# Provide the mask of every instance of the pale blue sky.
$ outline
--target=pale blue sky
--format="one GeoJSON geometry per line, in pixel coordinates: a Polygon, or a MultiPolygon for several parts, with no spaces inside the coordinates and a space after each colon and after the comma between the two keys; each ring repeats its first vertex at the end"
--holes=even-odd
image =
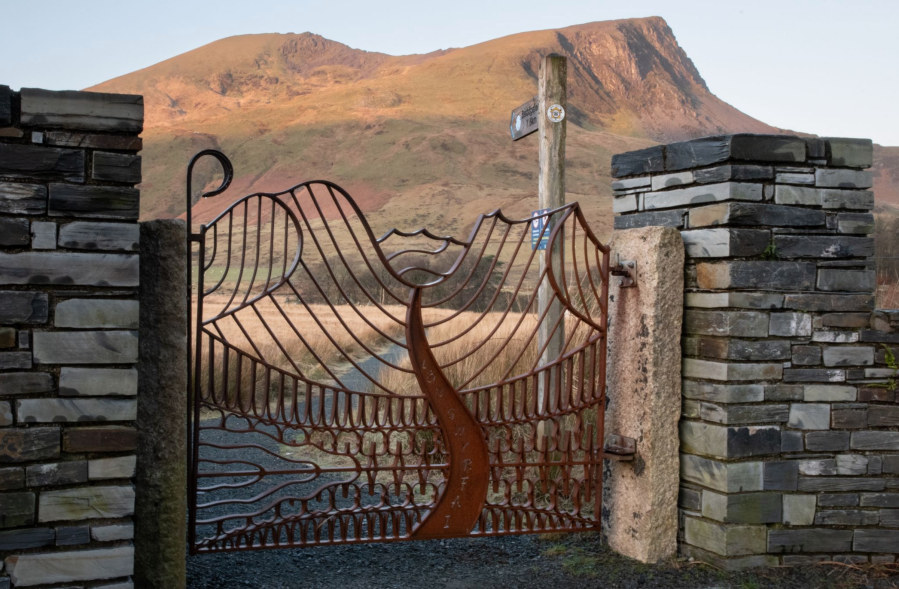
{"type": "Polygon", "coordinates": [[[463,46],[522,31],[561,27],[593,21],[656,15],[664,17],[714,93],[746,113],[772,125],[825,135],[870,137],[884,145],[899,145],[899,118],[892,109],[899,92],[899,0],[757,0],[738,2],[722,0],[555,0],[525,0],[357,1],[219,0],[215,2],[91,0],[87,2],[32,0],[1,0],[4,29],[0,39],[0,84],[57,89],[80,89],[157,62],[226,36],[250,33],[311,31],[358,48],[395,54],[422,53],[442,48],[463,46]]]}

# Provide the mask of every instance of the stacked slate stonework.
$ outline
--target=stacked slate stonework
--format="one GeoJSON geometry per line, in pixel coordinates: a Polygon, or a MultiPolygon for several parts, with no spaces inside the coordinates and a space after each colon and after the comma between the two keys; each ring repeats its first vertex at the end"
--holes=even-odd
{"type": "Polygon", "coordinates": [[[18,94],[0,85],[0,564],[0,588],[26,586],[131,588],[134,488],[136,429],[138,285],[139,191],[134,187],[141,179],[142,98],[137,96],[24,89],[18,94]]]}
{"type": "Polygon", "coordinates": [[[872,149],[871,140],[754,135],[729,135],[676,143],[618,155],[613,158],[615,227],[619,229],[665,224],[681,230],[687,252],[683,338],[683,410],[681,430],[680,552],[728,568],[838,560],[846,562],[893,562],[899,550],[899,409],[894,356],[899,357],[899,333],[895,313],[873,313],[875,284],[873,232],[872,149]]]}

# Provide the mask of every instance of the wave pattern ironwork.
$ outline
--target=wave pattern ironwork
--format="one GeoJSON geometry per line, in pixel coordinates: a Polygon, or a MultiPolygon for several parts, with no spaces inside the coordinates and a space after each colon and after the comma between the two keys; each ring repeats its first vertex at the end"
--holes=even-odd
{"type": "MultiPolygon", "coordinates": [[[[594,530],[600,526],[609,251],[591,232],[576,202],[528,219],[509,219],[499,211],[479,216],[467,239],[393,230],[377,238],[351,195],[332,182],[306,182],[279,193],[257,193],[240,199],[189,235],[192,268],[189,485],[189,536],[191,553],[451,537],[594,530]],[[546,250],[532,248],[547,234],[546,250]]],[[[205,154],[217,158],[227,171],[222,186],[202,196],[214,196],[229,187],[232,165],[221,153],[206,151],[192,159],[188,174],[188,205],[193,164],[205,154]]]]}

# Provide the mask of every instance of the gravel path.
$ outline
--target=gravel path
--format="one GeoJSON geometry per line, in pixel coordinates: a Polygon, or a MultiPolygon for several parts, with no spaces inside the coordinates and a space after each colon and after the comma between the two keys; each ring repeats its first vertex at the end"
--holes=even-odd
{"type": "Polygon", "coordinates": [[[676,561],[651,567],[619,556],[603,548],[595,534],[570,534],[551,540],[535,536],[410,542],[208,555],[188,557],[188,586],[194,589],[209,589],[249,587],[271,589],[305,588],[374,589],[427,589],[431,588],[462,589],[593,588],[746,589],[876,588],[899,587],[899,577],[890,578],[831,565],[800,568],[770,569],[747,573],[725,573],[701,564],[676,561]]]}
{"type": "MultiPolygon", "coordinates": [[[[674,561],[654,566],[647,566],[614,554],[602,546],[596,533],[533,535],[489,538],[407,542],[198,555],[188,558],[188,588],[211,589],[250,587],[264,589],[375,589],[407,588],[486,589],[636,588],[645,589],[801,589],[834,587],[842,589],[899,588],[899,577],[888,578],[845,567],[831,566],[773,569],[749,573],[729,574],[698,563],[674,561]]],[[[207,431],[205,438],[225,442],[226,435],[207,431]]],[[[276,459],[262,455],[260,461],[273,466],[276,459]]],[[[263,445],[276,451],[278,445],[270,440],[263,445]]]]}

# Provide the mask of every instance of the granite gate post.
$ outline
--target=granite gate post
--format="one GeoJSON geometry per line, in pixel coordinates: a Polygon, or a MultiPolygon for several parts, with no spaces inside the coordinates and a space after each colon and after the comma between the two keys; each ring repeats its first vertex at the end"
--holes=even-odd
{"type": "Polygon", "coordinates": [[[140,319],[144,327],[139,348],[139,400],[137,422],[139,439],[137,451],[138,465],[136,484],[138,491],[134,518],[136,527],[134,580],[137,589],[183,589],[186,585],[186,515],[187,507],[186,429],[184,417],[187,413],[187,371],[186,224],[179,220],[157,220],[141,223],[141,260],[140,319]]]}
{"type": "Polygon", "coordinates": [[[683,284],[684,246],[677,230],[663,226],[614,231],[610,245],[613,258],[636,263],[637,283],[635,287],[620,287],[621,278],[610,278],[607,378],[609,403],[606,412],[606,430],[637,440],[636,455],[633,461],[622,462],[610,461],[604,479],[603,529],[610,547],[620,553],[644,562],[654,563],[674,555],[676,551],[678,476],[678,421],[680,413],[681,359],[680,337],[683,312],[683,284]]]}
{"type": "Polygon", "coordinates": [[[680,484],[680,552],[728,569],[834,560],[845,562],[894,562],[899,549],[899,410],[896,400],[897,313],[874,313],[873,209],[871,140],[740,134],[698,139],[616,155],[612,164],[616,229],[662,225],[680,230],[686,249],[680,484]]]}

